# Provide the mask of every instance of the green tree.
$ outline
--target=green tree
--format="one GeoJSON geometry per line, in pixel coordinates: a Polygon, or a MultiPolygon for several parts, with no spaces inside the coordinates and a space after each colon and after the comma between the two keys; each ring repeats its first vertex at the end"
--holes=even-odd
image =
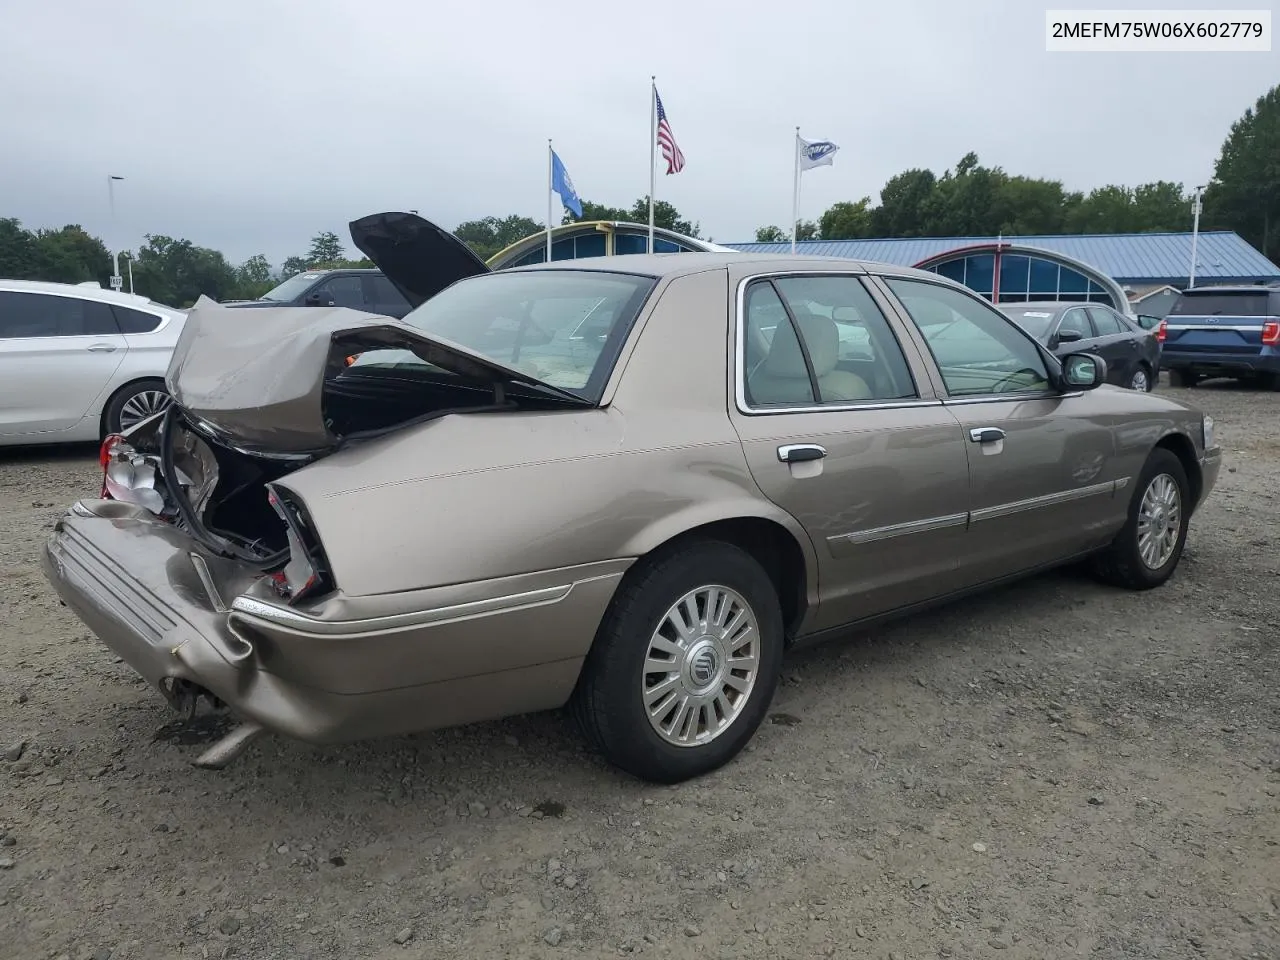
{"type": "Polygon", "coordinates": [[[38,273],[37,245],[35,235],[22,227],[21,222],[15,218],[0,218],[0,277],[16,279],[35,279],[38,273]]]}
{"type": "MultiPolygon", "coordinates": [[[[589,201],[581,201],[583,212],[582,217],[575,217],[570,211],[566,210],[561,222],[565,224],[576,222],[592,222],[596,221],[613,222],[628,222],[633,220],[633,214],[626,209],[609,207],[589,201]]],[[[643,222],[647,224],[647,199],[643,222]]]]}
{"type": "Polygon", "coordinates": [[[492,216],[462,223],[454,231],[454,235],[468,245],[481,259],[486,260],[509,245],[546,229],[545,225],[525,216],[513,214],[502,218],[492,216]]]}
{"type": "Polygon", "coordinates": [[[305,272],[308,268],[308,262],[306,257],[294,256],[286,259],[282,265],[282,278],[287,279],[300,273],[305,272]]]}
{"type": "Polygon", "coordinates": [[[930,170],[915,168],[893,176],[880,191],[880,205],[872,211],[872,234],[881,237],[910,237],[923,235],[925,224],[925,206],[932,196],[936,183],[936,177],[930,170]]]}
{"type": "MultiPolygon", "coordinates": [[[[609,207],[589,201],[582,201],[583,217],[575,217],[567,211],[561,223],[601,221],[610,222],[625,222],[647,225],[649,220],[648,194],[635,201],[630,209],[609,207]]],[[[654,205],[654,226],[696,238],[700,236],[700,225],[681,217],[677,209],[667,201],[658,200],[654,205]]]]}
{"type": "Polygon", "coordinates": [[[251,257],[240,266],[238,270],[239,279],[242,283],[257,284],[268,282],[271,278],[271,266],[265,255],[258,254],[251,257]]]}
{"type": "Polygon", "coordinates": [[[1205,196],[1205,220],[1212,226],[1233,229],[1274,261],[1280,263],[1280,86],[1276,86],[1261,97],[1230,129],[1215,165],[1215,182],[1210,185],[1205,196]]]}
{"type": "Polygon", "coordinates": [[[103,284],[108,283],[111,273],[111,255],[101,240],[90,235],[80,225],[67,225],[58,230],[38,230],[35,237],[37,271],[40,279],[66,283],[78,283],[93,281],[103,284]]]}
{"type": "Polygon", "coordinates": [[[334,263],[344,260],[344,248],[339,238],[334,232],[325,231],[318,234],[312,238],[310,250],[307,255],[308,263],[313,265],[334,263]]]}
{"type": "Polygon", "coordinates": [[[1062,182],[1017,176],[1009,176],[998,187],[993,201],[992,220],[998,233],[1006,235],[1059,234],[1063,232],[1067,214],[1072,204],[1079,202],[1079,195],[1065,193],[1062,182]]]}
{"type": "Polygon", "coordinates": [[[755,238],[757,242],[782,242],[788,240],[789,236],[779,227],[775,225],[768,225],[756,229],[755,234],[755,238]]]}
{"type": "Polygon", "coordinates": [[[845,201],[836,203],[822,214],[819,223],[820,237],[825,240],[854,239],[863,239],[872,236],[872,214],[869,197],[865,197],[856,202],[845,201]]]}
{"type": "Polygon", "coordinates": [[[236,270],[219,251],[197,246],[185,239],[175,239],[161,235],[146,235],[147,243],[139,249],[135,262],[134,275],[136,291],[163,303],[179,307],[190,306],[201,294],[217,300],[236,299],[239,278],[236,270]]]}
{"type": "Polygon", "coordinates": [[[807,220],[800,220],[796,225],[796,241],[803,241],[816,240],[820,238],[819,225],[815,221],[807,220]]]}

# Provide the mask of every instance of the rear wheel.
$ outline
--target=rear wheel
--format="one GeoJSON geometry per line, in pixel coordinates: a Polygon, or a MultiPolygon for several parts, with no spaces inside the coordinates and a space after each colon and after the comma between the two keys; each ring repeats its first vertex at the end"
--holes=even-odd
{"type": "Polygon", "coordinates": [[[1169,369],[1170,384],[1175,387],[1180,387],[1191,388],[1196,386],[1200,380],[1199,376],[1187,370],[1169,369]]]}
{"type": "Polygon", "coordinates": [[[673,784],[709,772],[731,760],[751,738],[765,715],[778,682],[783,650],[783,627],[779,601],[769,576],[749,554],[728,543],[699,541],[647,560],[624,581],[600,626],[573,699],[573,710],[588,739],[611,763],[644,780],[673,784]]]}
{"type": "Polygon", "coordinates": [[[1158,448],[1152,452],[1140,476],[1130,504],[1127,521],[1110,545],[1094,560],[1095,572],[1106,582],[1133,590],[1143,590],[1160,586],[1172,576],[1183,551],[1191,511],[1190,487],[1181,461],[1169,450],[1158,448]]]}
{"type": "Polygon", "coordinates": [[[1131,376],[1128,385],[1130,389],[1142,392],[1150,392],[1153,388],[1151,372],[1145,363],[1140,363],[1131,376]]]}
{"type": "Polygon", "coordinates": [[[162,379],[146,379],[125,385],[112,396],[104,410],[103,425],[105,434],[119,433],[164,410],[172,400],[162,379]]]}

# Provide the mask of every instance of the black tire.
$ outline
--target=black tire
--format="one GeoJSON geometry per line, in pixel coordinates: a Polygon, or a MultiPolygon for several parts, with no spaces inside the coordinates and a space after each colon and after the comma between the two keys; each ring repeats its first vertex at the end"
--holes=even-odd
{"type": "Polygon", "coordinates": [[[1144,362],[1140,362],[1135,368],[1129,379],[1128,388],[1137,390],[1136,382],[1140,373],[1145,377],[1145,387],[1141,388],[1143,392],[1151,392],[1154,388],[1154,378],[1150,367],[1144,362]]]}
{"type": "Polygon", "coordinates": [[[1106,583],[1132,590],[1145,590],[1160,586],[1171,577],[1178,564],[1184,548],[1192,506],[1190,486],[1183,465],[1175,454],[1163,448],[1157,448],[1150,455],[1140,475],[1131,499],[1125,524],[1109,546],[1094,559],[1094,573],[1106,583]],[[1155,480],[1161,477],[1169,477],[1177,488],[1179,511],[1178,526],[1172,552],[1166,561],[1156,568],[1149,566],[1141,555],[1139,521],[1144,498],[1155,480]]]}
{"type": "Polygon", "coordinates": [[[598,630],[570,706],[587,739],[611,763],[641,779],[664,784],[676,783],[713,771],[731,760],[749,741],[766,714],[779,680],[784,644],[783,624],[777,593],[768,575],[748,553],[726,542],[701,541],[684,544],[642,562],[623,580],[598,630]],[[706,586],[726,587],[740,595],[755,616],[759,634],[756,681],[724,730],[702,745],[678,746],[663,740],[651,723],[641,694],[647,675],[644,670],[652,636],[674,604],[690,592],[706,586]]]}
{"type": "Polygon", "coordinates": [[[132,426],[135,421],[128,423],[122,423],[122,418],[126,419],[132,415],[137,405],[136,401],[149,398],[158,393],[168,398],[168,392],[164,379],[150,378],[129,383],[119,389],[110,399],[105,407],[102,422],[104,436],[121,432],[128,426],[132,426]],[[126,415],[126,407],[130,411],[126,415]]]}
{"type": "Polygon", "coordinates": [[[1170,386],[1177,387],[1192,388],[1196,386],[1201,378],[1187,370],[1169,369],[1170,386]]]}

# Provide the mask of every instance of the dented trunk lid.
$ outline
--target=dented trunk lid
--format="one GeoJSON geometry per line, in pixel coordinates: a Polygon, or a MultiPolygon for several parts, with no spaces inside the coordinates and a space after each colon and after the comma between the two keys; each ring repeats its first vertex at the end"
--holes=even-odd
{"type": "Polygon", "coordinates": [[[431,365],[472,380],[488,383],[513,382],[532,385],[580,403],[581,399],[449,341],[431,337],[402,322],[345,308],[270,307],[248,311],[225,306],[203,297],[191,308],[166,373],[166,385],[175,402],[201,427],[245,452],[269,455],[318,455],[332,450],[342,438],[333,434],[324,415],[325,384],[345,371],[347,356],[373,350],[406,350],[431,365]]]}

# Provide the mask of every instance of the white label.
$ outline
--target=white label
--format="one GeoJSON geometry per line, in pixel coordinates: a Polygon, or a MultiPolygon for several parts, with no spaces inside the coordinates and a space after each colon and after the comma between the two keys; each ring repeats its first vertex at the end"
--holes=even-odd
{"type": "Polygon", "coordinates": [[[1046,50],[1052,52],[1268,52],[1272,50],[1271,32],[1272,10],[1046,10],[1046,50]]]}

